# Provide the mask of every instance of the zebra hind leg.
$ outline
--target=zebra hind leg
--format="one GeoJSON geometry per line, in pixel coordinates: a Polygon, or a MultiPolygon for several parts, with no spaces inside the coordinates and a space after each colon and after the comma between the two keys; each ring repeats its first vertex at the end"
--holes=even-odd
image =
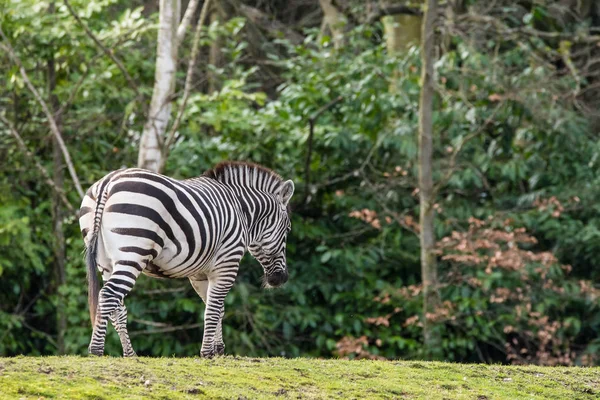
{"type": "Polygon", "coordinates": [[[127,310],[124,304],[125,303],[121,303],[114,313],[109,316],[110,320],[118,334],[122,345],[123,353],[123,357],[135,357],[136,355],[130,340],[127,329],[127,310]]]}
{"type": "MultiPolygon", "coordinates": [[[[99,294],[98,304],[98,308],[91,341],[88,349],[90,354],[100,356],[104,354],[104,347],[107,328],[108,320],[123,304],[124,298],[132,289],[137,278],[142,270],[141,266],[146,264],[145,260],[139,262],[126,260],[121,260],[114,265],[112,274],[106,281],[99,294]]],[[[120,317],[124,316],[122,311],[120,317]]],[[[124,314],[126,321],[126,312],[124,314]]],[[[119,332],[120,337],[122,332],[119,332]]],[[[130,347],[130,342],[128,341],[130,347]]]]}

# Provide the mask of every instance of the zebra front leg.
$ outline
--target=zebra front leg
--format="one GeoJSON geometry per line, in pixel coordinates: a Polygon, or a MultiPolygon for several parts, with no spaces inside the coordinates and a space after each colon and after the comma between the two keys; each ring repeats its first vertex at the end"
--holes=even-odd
{"type": "Polygon", "coordinates": [[[221,318],[217,327],[217,331],[215,336],[214,343],[215,354],[218,355],[224,355],[225,351],[225,346],[222,335],[222,326],[224,315],[224,308],[223,311],[221,315],[221,318]]]}
{"type": "Polygon", "coordinates": [[[204,333],[201,351],[201,357],[211,358],[216,355],[218,350],[224,351],[224,347],[221,337],[219,341],[222,346],[220,350],[216,340],[217,336],[222,333],[220,327],[222,322],[222,318],[224,314],[224,301],[225,297],[233,285],[233,280],[226,276],[226,279],[221,279],[209,280],[207,295],[207,300],[205,312],[204,329],[204,333]]]}
{"type": "Polygon", "coordinates": [[[91,340],[88,350],[90,354],[101,356],[104,354],[104,347],[108,320],[117,310],[121,306],[126,295],[130,292],[134,285],[137,278],[142,270],[141,265],[145,265],[145,261],[136,262],[136,261],[123,260],[116,263],[110,276],[106,281],[99,294],[98,307],[91,340]]]}
{"type": "Polygon", "coordinates": [[[127,310],[124,304],[125,303],[121,303],[114,313],[109,316],[110,320],[118,334],[122,345],[123,353],[123,357],[135,357],[136,355],[130,340],[127,329],[127,310]]]}
{"type": "MultiPolygon", "coordinates": [[[[217,326],[217,329],[213,340],[214,352],[217,355],[223,355],[225,347],[224,342],[222,336],[222,323],[223,315],[221,315],[221,318],[217,326]]],[[[207,295],[209,283],[208,280],[194,280],[190,277],[190,282],[197,293],[201,298],[206,305],[207,303],[207,295]]]]}

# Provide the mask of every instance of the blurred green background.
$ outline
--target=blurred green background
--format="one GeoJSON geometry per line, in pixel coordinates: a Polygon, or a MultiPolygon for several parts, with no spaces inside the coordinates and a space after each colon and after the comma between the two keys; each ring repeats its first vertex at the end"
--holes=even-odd
{"type": "MultiPolygon", "coordinates": [[[[244,258],[236,284],[226,300],[224,332],[227,353],[241,355],[416,359],[430,355],[423,342],[423,320],[428,317],[441,337],[434,357],[459,362],[531,363],[545,365],[598,365],[600,348],[600,202],[599,152],[600,8],[595,1],[441,1],[436,38],[433,177],[438,189],[434,207],[441,303],[433,315],[423,315],[419,237],[418,140],[421,2],[338,0],[213,0],[202,33],[187,102],[163,171],[176,178],[196,177],[222,160],[249,160],[265,165],[297,183],[293,204],[293,229],[288,244],[289,283],[282,289],[266,291],[260,288],[262,268],[248,255],[244,258]],[[318,112],[311,141],[309,122],[318,112]]],[[[5,36],[0,41],[0,206],[0,355],[85,354],[91,333],[82,242],[75,212],[68,209],[56,193],[62,190],[75,210],[81,199],[65,166],[43,110],[20,71],[18,62],[56,119],[84,190],[110,170],[135,166],[154,85],[159,11],[157,0],[73,0],[68,3],[91,32],[87,33],[62,1],[5,0],[0,3],[0,25],[5,36]],[[24,153],[9,125],[19,134],[31,154],[24,153]],[[91,33],[114,57],[110,57],[91,39],[91,33]],[[113,59],[121,61],[129,80],[113,59]]],[[[126,301],[133,345],[140,356],[198,356],[202,337],[203,304],[186,280],[157,280],[143,276],[126,301]]],[[[186,75],[202,1],[179,47],[170,128],[182,103],[186,75]]],[[[108,354],[121,355],[119,339],[112,328],[107,339],[108,354]]],[[[181,15],[189,4],[182,0],[181,15]]]]}

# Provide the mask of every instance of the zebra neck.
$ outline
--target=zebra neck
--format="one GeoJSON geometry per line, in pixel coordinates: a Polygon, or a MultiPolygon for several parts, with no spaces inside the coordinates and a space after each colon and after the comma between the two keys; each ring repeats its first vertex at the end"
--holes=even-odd
{"type": "Polygon", "coordinates": [[[245,226],[247,234],[247,245],[255,242],[260,236],[265,226],[265,221],[272,212],[273,214],[274,200],[270,194],[264,192],[251,187],[238,187],[233,190],[240,205],[240,209],[246,223],[245,226]]]}

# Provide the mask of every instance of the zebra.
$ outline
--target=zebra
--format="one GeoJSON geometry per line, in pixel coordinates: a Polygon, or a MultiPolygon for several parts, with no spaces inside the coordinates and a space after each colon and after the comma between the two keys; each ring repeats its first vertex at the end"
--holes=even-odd
{"type": "Polygon", "coordinates": [[[127,329],[127,311],[123,300],[131,290],[140,274],[162,278],[188,278],[193,288],[206,304],[201,356],[209,358],[224,354],[225,347],[222,336],[222,321],[224,313],[224,299],[234,283],[241,259],[247,250],[264,267],[263,283],[265,287],[278,287],[287,282],[286,243],[291,227],[289,203],[294,191],[294,184],[290,179],[285,181],[273,171],[257,164],[228,161],[219,164],[199,177],[183,180],[178,180],[143,169],[132,168],[113,171],[92,185],[85,195],[80,208],[79,221],[85,245],[88,282],[88,302],[93,331],[88,351],[93,355],[103,355],[108,319],[118,332],[125,357],[136,356],[127,329]],[[103,283],[101,287],[96,271],[102,272],[103,283]]]}

